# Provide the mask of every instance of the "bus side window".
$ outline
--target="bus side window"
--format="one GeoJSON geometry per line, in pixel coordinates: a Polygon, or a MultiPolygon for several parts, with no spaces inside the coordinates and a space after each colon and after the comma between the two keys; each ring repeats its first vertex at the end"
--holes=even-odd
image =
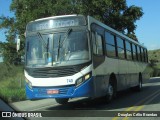
{"type": "Polygon", "coordinates": [[[140,48],[141,47],[137,46],[137,51],[138,57],[138,61],[141,61],[141,53],[140,48]]]}
{"type": "Polygon", "coordinates": [[[127,58],[128,60],[132,60],[132,56],[131,43],[127,41],[125,41],[126,47],[126,52],[127,58]]]}
{"type": "MultiPolygon", "coordinates": [[[[103,41],[101,34],[100,36],[97,32],[96,35],[92,36],[93,40],[93,53],[97,55],[103,55],[103,48],[102,39],[103,41]]],[[[93,34],[92,33],[92,35],[93,35],[93,34]]]]}
{"type": "Polygon", "coordinates": [[[143,48],[139,48],[141,49],[141,61],[144,62],[144,57],[143,48]]]}
{"type": "Polygon", "coordinates": [[[145,62],[148,62],[148,56],[147,49],[144,49],[145,57],[145,62]]]}
{"type": "Polygon", "coordinates": [[[122,59],[125,59],[125,53],[124,44],[124,40],[119,37],[116,37],[117,41],[117,47],[118,53],[118,57],[122,59]]]}
{"type": "Polygon", "coordinates": [[[107,56],[112,57],[116,57],[116,53],[115,42],[115,36],[108,32],[105,32],[105,36],[106,46],[106,52],[107,56]]]}
{"type": "Polygon", "coordinates": [[[136,47],[136,45],[134,44],[132,44],[133,57],[133,61],[134,59],[136,62],[137,58],[136,47]]]}

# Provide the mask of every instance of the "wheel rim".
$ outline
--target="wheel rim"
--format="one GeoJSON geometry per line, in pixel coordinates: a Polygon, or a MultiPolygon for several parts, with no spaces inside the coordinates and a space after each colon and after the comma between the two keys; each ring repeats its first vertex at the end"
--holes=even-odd
{"type": "Polygon", "coordinates": [[[111,98],[113,95],[114,90],[113,92],[113,86],[110,84],[109,83],[108,90],[108,94],[111,98]]]}
{"type": "Polygon", "coordinates": [[[141,90],[142,86],[142,83],[140,79],[139,83],[139,87],[141,90]]]}

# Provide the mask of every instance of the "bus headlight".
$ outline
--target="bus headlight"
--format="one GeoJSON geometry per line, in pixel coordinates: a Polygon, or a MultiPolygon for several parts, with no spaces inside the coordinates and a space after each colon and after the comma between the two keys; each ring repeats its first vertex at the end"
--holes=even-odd
{"type": "Polygon", "coordinates": [[[26,83],[29,87],[31,90],[32,88],[32,84],[26,77],[25,79],[26,83]]]}
{"type": "Polygon", "coordinates": [[[89,73],[78,79],[77,79],[76,83],[76,87],[80,85],[85,81],[91,78],[91,72],[89,73]]]}
{"type": "Polygon", "coordinates": [[[84,76],[85,81],[86,80],[87,80],[91,77],[91,73],[87,74],[84,76]]]}

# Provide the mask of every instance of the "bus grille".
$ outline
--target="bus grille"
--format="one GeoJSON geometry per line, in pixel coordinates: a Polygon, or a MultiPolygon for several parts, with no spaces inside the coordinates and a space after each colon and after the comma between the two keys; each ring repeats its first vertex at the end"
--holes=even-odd
{"type": "Polygon", "coordinates": [[[60,77],[71,76],[77,73],[82,69],[87,66],[89,65],[89,63],[85,63],[85,64],[76,65],[72,66],[59,67],[55,67],[41,68],[25,68],[26,72],[31,76],[35,78],[47,78],[56,77],[60,77]]]}
{"type": "Polygon", "coordinates": [[[59,90],[59,94],[67,94],[67,93],[69,89],[70,88],[62,88],[60,89],[59,90]]]}
{"type": "Polygon", "coordinates": [[[39,69],[32,71],[34,72],[30,73],[30,75],[36,78],[43,78],[54,77],[58,77],[69,76],[74,74],[78,72],[78,71],[75,70],[71,68],[69,69],[49,69],[45,70],[47,69],[43,70],[37,70],[39,69]]]}

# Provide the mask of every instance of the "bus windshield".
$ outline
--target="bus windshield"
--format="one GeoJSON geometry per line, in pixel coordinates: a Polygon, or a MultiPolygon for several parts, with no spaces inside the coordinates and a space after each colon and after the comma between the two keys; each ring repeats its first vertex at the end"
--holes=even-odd
{"type": "Polygon", "coordinates": [[[88,61],[90,57],[89,56],[89,52],[88,41],[87,32],[85,31],[73,31],[70,29],[65,32],[56,33],[50,34],[44,34],[38,33],[34,35],[26,37],[26,66],[29,67],[48,67],[74,65],[83,63],[88,61]]]}

